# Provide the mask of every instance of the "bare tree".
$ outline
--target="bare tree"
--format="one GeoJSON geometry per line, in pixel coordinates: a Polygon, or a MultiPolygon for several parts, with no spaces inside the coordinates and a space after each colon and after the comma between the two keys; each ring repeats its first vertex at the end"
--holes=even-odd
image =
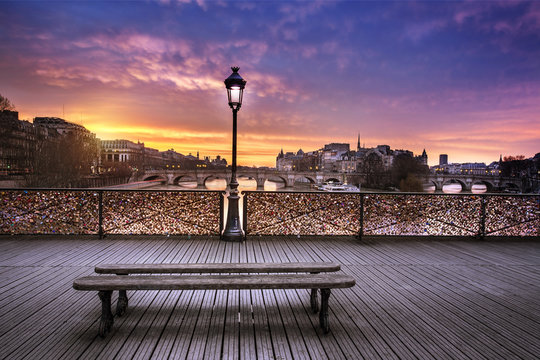
{"type": "Polygon", "coordinates": [[[0,111],[8,110],[13,111],[15,110],[15,106],[14,105],[9,99],[5,97],[0,94],[0,111]]]}
{"type": "Polygon", "coordinates": [[[374,153],[371,153],[365,157],[361,167],[361,171],[365,178],[365,186],[372,188],[381,188],[384,186],[385,178],[385,171],[383,163],[381,156],[374,153]]]}
{"type": "Polygon", "coordinates": [[[76,134],[75,132],[71,132],[52,139],[39,139],[34,159],[34,173],[27,178],[27,186],[50,187],[75,187],[83,177],[90,174],[92,165],[98,154],[98,149],[97,142],[84,138],[84,136],[76,134]]]}

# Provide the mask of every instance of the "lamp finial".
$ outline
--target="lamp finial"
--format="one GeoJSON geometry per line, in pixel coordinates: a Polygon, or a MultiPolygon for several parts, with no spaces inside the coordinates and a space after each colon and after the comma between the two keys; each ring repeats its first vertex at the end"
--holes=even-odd
{"type": "Polygon", "coordinates": [[[237,73],[239,69],[239,67],[238,66],[235,66],[231,67],[231,68],[234,73],[237,73]]]}

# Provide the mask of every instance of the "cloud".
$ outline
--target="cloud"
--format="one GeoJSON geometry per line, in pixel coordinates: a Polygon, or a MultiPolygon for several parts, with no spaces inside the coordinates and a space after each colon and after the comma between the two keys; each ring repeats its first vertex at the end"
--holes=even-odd
{"type": "Polygon", "coordinates": [[[247,85],[239,121],[239,138],[245,159],[251,153],[266,157],[264,162],[271,164],[282,145],[287,151],[313,150],[333,141],[354,142],[359,131],[370,147],[385,142],[394,148],[409,147],[416,153],[424,148],[464,153],[478,144],[478,151],[491,156],[495,146],[506,152],[529,154],[537,149],[539,108],[540,2],[330,2],[179,2],[171,0],[158,2],[88,2],[7,2],[0,13],[1,35],[0,51],[1,93],[10,96],[27,118],[40,115],[62,116],[62,104],[66,105],[68,119],[84,117],[84,124],[104,137],[138,138],[161,149],[174,148],[182,152],[195,152],[199,148],[211,153],[213,149],[230,151],[230,110],[227,105],[223,81],[230,73],[229,66],[238,65],[247,85]]]}
{"type": "Polygon", "coordinates": [[[250,63],[257,63],[267,51],[267,45],[261,42],[245,40],[241,41],[221,43],[211,41],[201,46],[189,40],[179,39],[170,40],[146,34],[130,32],[113,35],[100,34],[89,38],[74,40],[71,45],[74,55],[67,57],[53,56],[36,60],[36,74],[47,79],[47,83],[66,88],[78,85],[77,81],[96,81],[114,86],[125,87],[137,86],[139,82],[165,84],[174,84],[177,90],[184,91],[199,90],[212,91],[223,88],[222,81],[217,73],[216,62],[226,62],[224,58],[220,59],[220,53],[229,52],[239,52],[245,54],[250,63]],[[87,61],[90,55],[92,62],[87,61]]]}

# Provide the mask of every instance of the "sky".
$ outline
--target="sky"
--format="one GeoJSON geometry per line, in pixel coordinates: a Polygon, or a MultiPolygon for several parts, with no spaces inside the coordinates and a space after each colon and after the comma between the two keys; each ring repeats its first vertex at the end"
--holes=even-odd
{"type": "Polygon", "coordinates": [[[333,142],[350,143],[355,150],[358,136],[367,148],[387,143],[393,149],[409,149],[417,155],[426,149],[430,166],[438,164],[440,154],[448,154],[449,162],[491,162],[508,155],[532,156],[540,151],[540,1],[208,1],[204,0],[74,1],[0,1],[0,94],[14,102],[21,119],[31,120],[37,116],[56,116],[83,125],[102,139],[129,139],[163,151],[171,148],[183,154],[231,158],[232,112],[228,105],[223,80],[231,74],[230,66],[240,66],[240,75],[247,81],[243,104],[238,114],[238,165],[274,166],[278,151],[313,151],[333,142]]]}

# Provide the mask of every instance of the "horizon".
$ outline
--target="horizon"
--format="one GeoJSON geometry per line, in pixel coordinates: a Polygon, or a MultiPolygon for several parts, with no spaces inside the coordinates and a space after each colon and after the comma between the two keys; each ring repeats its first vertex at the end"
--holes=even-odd
{"type": "Polygon", "coordinates": [[[0,93],[13,102],[22,120],[41,116],[61,118],[84,126],[102,140],[127,139],[164,152],[171,148],[182,154],[201,152],[204,156],[231,158],[232,118],[223,81],[231,74],[230,66],[240,66],[240,73],[247,82],[243,105],[238,115],[238,165],[243,166],[274,166],[278,151],[314,151],[331,142],[352,144],[354,150],[359,133],[362,146],[371,147],[387,143],[392,149],[407,149],[419,156],[425,147],[430,166],[439,164],[439,154],[448,154],[450,163],[483,162],[488,164],[505,156],[524,155],[527,159],[540,152],[540,1],[493,2],[489,1],[347,2],[338,1],[296,2],[163,1],[125,2],[95,1],[2,2],[0,38],[0,93]]]}

